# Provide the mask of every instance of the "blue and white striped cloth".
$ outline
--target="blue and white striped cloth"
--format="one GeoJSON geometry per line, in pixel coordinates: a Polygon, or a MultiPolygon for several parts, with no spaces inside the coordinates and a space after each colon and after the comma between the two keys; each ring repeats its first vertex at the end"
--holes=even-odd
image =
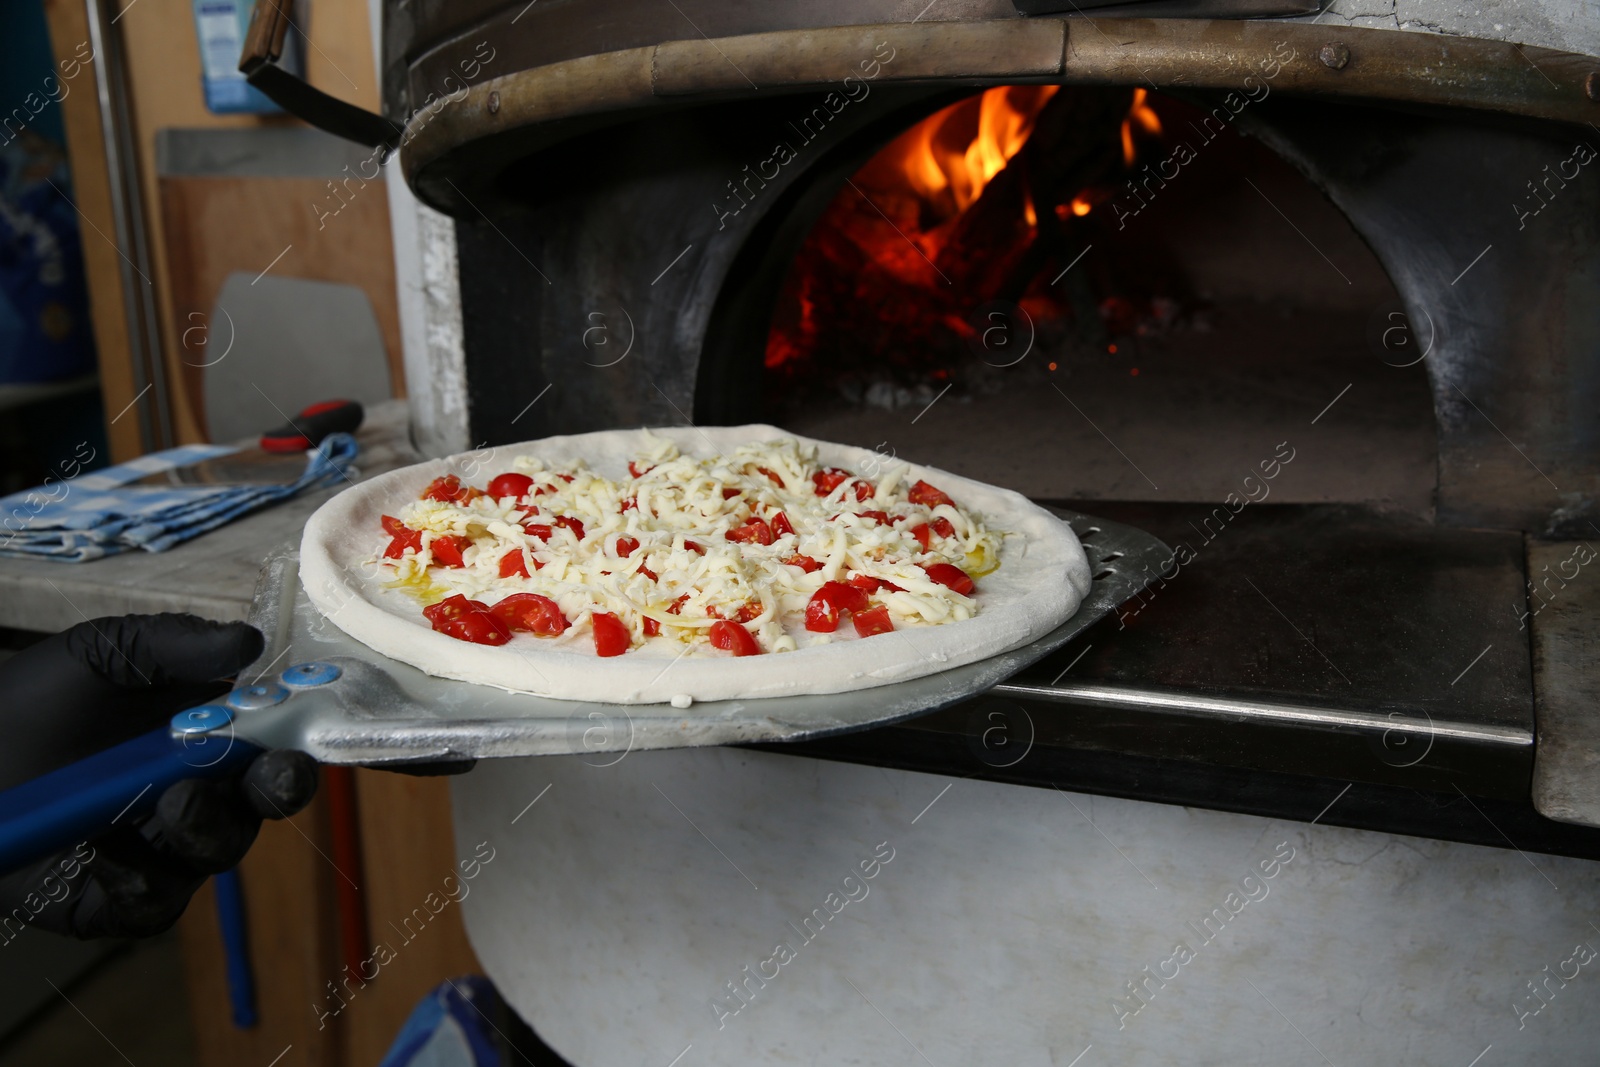
{"type": "Polygon", "coordinates": [[[127,484],[153,474],[239,451],[239,446],[190,445],[155,453],[121,464],[0,499],[0,556],[49,559],[65,562],[87,561],[137,548],[157,553],[265,506],[286,500],[305,490],[326,486],[347,477],[359,449],[352,435],[335,432],[308,454],[307,466],[301,476],[288,484],[157,486],[127,484]]]}

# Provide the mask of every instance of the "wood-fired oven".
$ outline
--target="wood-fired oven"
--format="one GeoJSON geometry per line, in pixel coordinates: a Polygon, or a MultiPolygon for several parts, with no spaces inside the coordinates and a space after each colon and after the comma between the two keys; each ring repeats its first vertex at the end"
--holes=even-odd
{"type": "MultiPolygon", "coordinates": [[[[435,452],[621,426],[762,421],[910,457],[1153,530],[1174,552],[1142,597],[1049,660],[980,701],[869,734],[785,747],[824,760],[1044,787],[1082,793],[1535,852],[1599,859],[1600,794],[1578,752],[1592,742],[1595,553],[1600,507],[1600,29],[1567,0],[1504,7],[1401,0],[1376,13],[1344,0],[1129,0],[1092,6],[1049,0],[401,0],[384,6],[384,117],[360,114],[292,85],[301,113],[392,154],[421,207],[397,225],[419,253],[409,382],[419,444],[435,452]],[[1025,759],[989,758],[995,723],[1026,731],[1025,759]]],[[[527,1013],[565,1052],[669,1060],[682,1043],[608,1042],[583,1003],[551,991],[552,1004],[527,1013]]],[[[728,785],[793,756],[721,754],[719,786],[659,756],[663,785],[750,798],[728,785]]],[[[1411,1020],[1440,1042],[1453,1025],[1441,1000],[1411,1020]]],[[[994,1009],[1006,1022],[985,1048],[1003,1048],[1038,1019],[994,1009]]],[[[1188,829],[1161,816],[1146,828],[1178,854],[1188,829]]],[[[460,787],[481,802],[461,832],[487,827],[481,769],[460,787]]],[[[660,915],[640,959],[690,958],[696,949],[655,942],[660,915]]],[[[1363,993],[1331,979],[1327,996],[1353,1013],[1363,993]]],[[[725,1054],[725,1062],[772,1053],[748,1035],[725,1054]]],[[[564,894],[587,867],[563,853],[564,894]]],[[[1048,1062],[1068,1062],[1081,1046],[1063,1036],[1048,1062]]],[[[586,788],[570,763],[555,775],[572,791],[586,788]]],[[[1108,1013],[1060,1007],[1072,1025],[1108,1013]]],[[[969,945],[960,966],[992,973],[969,945]]],[[[806,837],[792,811],[771,823],[806,837]]],[[[809,1041],[803,1015],[785,1034],[809,1041]]],[[[280,77],[258,58],[258,84],[280,77]]]]}

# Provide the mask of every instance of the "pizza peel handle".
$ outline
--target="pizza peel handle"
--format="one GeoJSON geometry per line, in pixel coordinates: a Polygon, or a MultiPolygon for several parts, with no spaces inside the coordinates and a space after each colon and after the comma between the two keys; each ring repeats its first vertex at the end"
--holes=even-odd
{"type": "MultiPolygon", "coordinates": [[[[0,793],[0,873],[9,872],[30,861],[101,835],[115,824],[149,812],[167,787],[183,779],[225,777],[263,750],[224,732],[199,736],[176,728],[162,728],[134,738],[0,793]]],[[[193,708],[173,721],[191,723],[208,721],[193,708]]]]}

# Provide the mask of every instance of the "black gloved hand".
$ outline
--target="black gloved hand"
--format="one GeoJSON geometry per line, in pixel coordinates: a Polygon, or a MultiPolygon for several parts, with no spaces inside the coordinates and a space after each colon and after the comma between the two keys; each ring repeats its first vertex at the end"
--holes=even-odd
{"type": "MultiPolygon", "coordinates": [[[[23,923],[82,938],[155,934],[173,925],[206,877],[236,866],[255,839],[262,818],[289,817],[309,803],[316,790],[316,763],[303,753],[281,750],[261,753],[231,780],[183,780],[164,791],[151,815],[118,826],[105,835],[0,876],[0,940],[9,941],[23,923]]],[[[228,679],[259,656],[264,640],[245,623],[218,624],[189,615],[165,614],[96,619],[42,641],[0,665],[0,690],[8,704],[0,722],[11,741],[0,750],[0,789],[8,788],[160,726],[179,710],[220,696],[232,687],[228,679]]]]}

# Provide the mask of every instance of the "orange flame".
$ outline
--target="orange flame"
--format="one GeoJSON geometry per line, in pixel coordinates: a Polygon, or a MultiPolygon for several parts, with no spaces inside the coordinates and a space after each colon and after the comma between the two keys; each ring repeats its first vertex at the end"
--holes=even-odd
{"type": "Polygon", "coordinates": [[[973,101],[964,101],[936,112],[904,134],[892,149],[899,157],[901,168],[909,185],[925,202],[938,203],[948,199],[956,214],[966,210],[1026,143],[1040,111],[1060,86],[1005,86],[989,89],[976,99],[976,131],[965,137],[957,131],[964,120],[970,124],[973,101]]]}
{"type": "Polygon", "coordinates": [[[1163,131],[1157,114],[1146,102],[1147,90],[1139,87],[1135,92],[1127,115],[1121,124],[1121,138],[1124,162],[1131,167],[1136,160],[1136,151],[1134,141],[1134,127],[1136,126],[1153,135],[1158,135],[1163,131]]]}
{"type": "Polygon", "coordinates": [[[1080,195],[1074,198],[1070,205],[1070,210],[1072,215],[1080,217],[1085,216],[1092,210],[1092,203],[1080,195]]]}

